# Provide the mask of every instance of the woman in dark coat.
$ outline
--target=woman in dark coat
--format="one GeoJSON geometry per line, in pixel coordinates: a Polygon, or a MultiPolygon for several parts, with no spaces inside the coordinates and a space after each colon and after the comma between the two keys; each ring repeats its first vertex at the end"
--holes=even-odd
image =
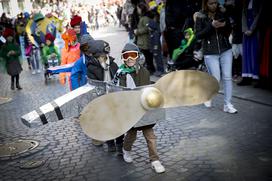
{"type": "Polygon", "coordinates": [[[20,53],[21,55],[19,44],[18,46],[15,42],[14,44],[14,37],[13,39],[14,34],[13,30],[8,28],[6,28],[3,33],[4,38],[5,36],[6,42],[1,48],[0,56],[3,58],[6,63],[6,66],[7,72],[11,77],[11,89],[14,90],[14,79],[16,79],[16,88],[19,90],[23,89],[22,88],[19,83],[19,74],[21,73],[22,69],[19,59],[20,53]]]}

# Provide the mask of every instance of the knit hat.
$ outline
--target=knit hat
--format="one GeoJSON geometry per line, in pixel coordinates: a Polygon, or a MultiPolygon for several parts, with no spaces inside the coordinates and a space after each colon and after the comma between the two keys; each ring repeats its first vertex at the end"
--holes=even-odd
{"type": "Polygon", "coordinates": [[[40,20],[44,19],[44,18],[43,14],[39,13],[36,13],[33,18],[35,22],[36,22],[40,20]]]}
{"type": "Polygon", "coordinates": [[[92,36],[88,34],[83,34],[85,35],[82,35],[79,41],[79,42],[81,45],[86,44],[90,41],[93,41],[94,40],[92,36]]]}
{"type": "Polygon", "coordinates": [[[80,16],[76,15],[72,17],[70,23],[71,26],[73,27],[77,25],[80,25],[82,21],[82,18],[80,16]]]}
{"type": "Polygon", "coordinates": [[[71,43],[75,41],[76,41],[77,38],[76,33],[73,29],[68,29],[63,35],[62,33],[62,38],[65,42],[65,46],[67,50],[69,47],[69,43],[71,43]]]}
{"type": "Polygon", "coordinates": [[[14,33],[13,29],[9,28],[5,28],[4,32],[3,33],[3,37],[7,38],[7,37],[15,35],[14,34],[14,33]]]}
{"type": "Polygon", "coordinates": [[[126,44],[123,49],[122,52],[122,53],[128,51],[136,51],[140,52],[140,51],[137,45],[133,43],[126,43],[126,44]]]}
{"type": "Polygon", "coordinates": [[[109,43],[103,40],[92,40],[94,41],[89,41],[88,44],[89,48],[89,52],[93,54],[96,57],[102,55],[111,53],[110,52],[110,48],[109,43]]]}
{"type": "Polygon", "coordinates": [[[47,33],[45,36],[45,40],[51,40],[49,41],[54,42],[55,38],[51,33],[47,33]]]}

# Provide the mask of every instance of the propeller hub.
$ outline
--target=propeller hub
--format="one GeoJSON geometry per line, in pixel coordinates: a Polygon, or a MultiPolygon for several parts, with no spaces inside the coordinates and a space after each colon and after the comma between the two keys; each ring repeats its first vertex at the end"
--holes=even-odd
{"type": "Polygon", "coordinates": [[[148,110],[155,109],[155,108],[159,108],[163,103],[163,98],[162,94],[159,89],[158,89],[154,87],[147,87],[142,90],[141,99],[141,103],[144,108],[148,110]]]}

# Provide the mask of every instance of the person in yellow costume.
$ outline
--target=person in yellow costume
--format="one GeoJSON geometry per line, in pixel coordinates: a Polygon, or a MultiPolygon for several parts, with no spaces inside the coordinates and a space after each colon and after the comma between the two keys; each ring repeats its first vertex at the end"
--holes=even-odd
{"type": "MultiPolygon", "coordinates": [[[[62,35],[62,39],[63,39],[65,43],[65,47],[62,49],[61,54],[61,65],[64,65],[73,63],[80,58],[80,43],[77,42],[77,38],[76,33],[73,29],[69,29],[63,34],[62,35]]],[[[60,79],[60,83],[63,85],[65,85],[66,81],[67,78],[69,82],[69,87],[72,91],[71,86],[70,73],[60,73],[59,77],[60,79]]]]}

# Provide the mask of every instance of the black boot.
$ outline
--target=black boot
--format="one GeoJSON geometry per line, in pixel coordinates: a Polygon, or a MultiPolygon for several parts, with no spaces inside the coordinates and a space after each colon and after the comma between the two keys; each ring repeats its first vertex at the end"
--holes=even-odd
{"type": "Polygon", "coordinates": [[[19,90],[23,89],[22,88],[19,84],[18,82],[16,85],[16,88],[19,90]]]}
{"type": "Polygon", "coordinates": [[[247,77],[243,77],[242,81],[236,84],[239,86],[242,86],[251,85],[252,81],[252,78],[247,77]]]}
{"type": "Polygon", "coordinates": [[[11,86],[11,90],[14,90],[14,83],[12,81],[11,86]]]}

